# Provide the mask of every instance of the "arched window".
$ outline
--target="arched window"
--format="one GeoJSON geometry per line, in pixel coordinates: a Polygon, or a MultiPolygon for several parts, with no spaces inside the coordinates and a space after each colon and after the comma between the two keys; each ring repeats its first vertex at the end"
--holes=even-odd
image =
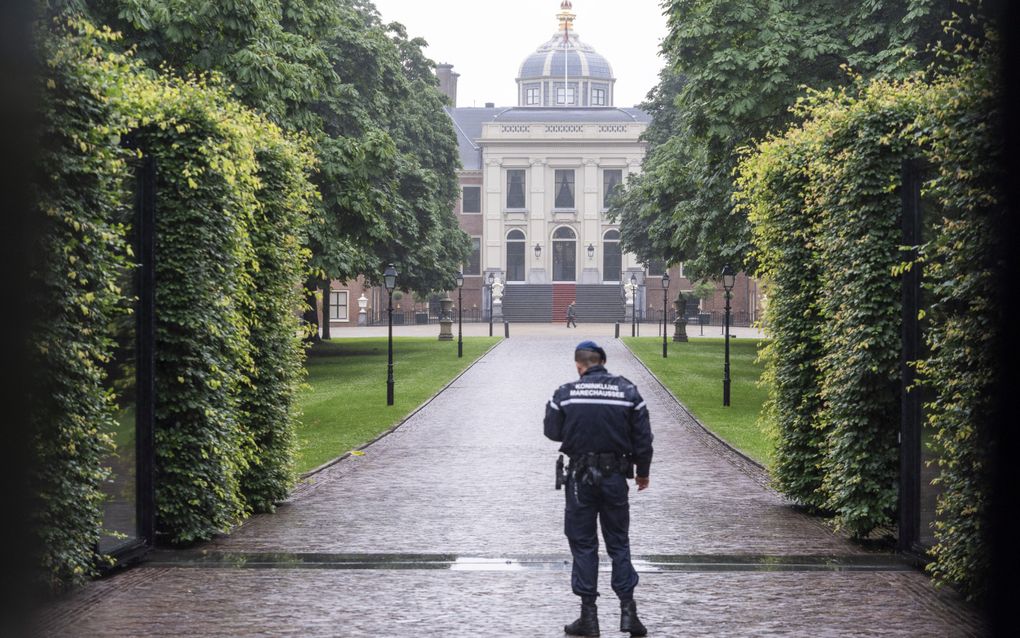
{"type": "Polygon", "coordinates": [[[508,232],[506,236],[506,280],[512,282],[521,282],[525,281],[525,266],[526,236],[521,230],[513,229],[508,232]]]}
{"type": "Polygon", "coordinates": [[[606,282],[620,282],[622,271],[622,251],[620,245],[620,234],[618,230],[610,229],[603,234],[603,258],[602,279],[606,282]]]}
{"type": "Polygon", "coordinates": [[[552,240],[553,248],[553,281],[572,282],[576,280],[576,252],[577,248],[576,233],[570,227],[560,227],[554,231],[552,240]]]}

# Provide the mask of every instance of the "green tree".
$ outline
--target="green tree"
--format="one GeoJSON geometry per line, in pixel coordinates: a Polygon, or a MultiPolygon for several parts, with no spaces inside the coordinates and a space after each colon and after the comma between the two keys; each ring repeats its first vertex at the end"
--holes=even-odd
{"type": "Polygon", "coordinates": [[[935,40],[941,18],[947,17],[955,0],[881,0],[849,4],[836,0],[751,0],[737,3],[726,0],[665,0],[670,31],[661,48],[668,66],[645,106],[655,117],[646,138],[651,143],[641,175],[629,181],[626,192],[612,208],[621,220],[624,247],[641,256],[664,256],[670,261],[685,260],[685,268],[699,278],[713,276],[726,263],[741,264],[753,270],[755,263],[747,258],[753,241],[745,214],[732,206],[733,176],[740,150],[769,132],[781,130],[795,118],[789,110],[804,93],[804,87],[822,89],[849,83],[848,66],[865,75],[903,75],[926,65],[925,45],[935,40]]]}
{"type": "MultiPolygon", "coordinates": [[[[313,140],[318,159],[321,206],[308,232],[312,270],[305,284],[310,298],[331,279],[350,280],[364,273],[373,283],[388,261],[399,264],[402,286],[423,292],[452,287],[452,274],[467,255],[470,247],[451,212],[456,195],[457,146],[454,130],[442,109],[445,103],[432,72],[434,64],[423,55],[424,40],[410,39],[400,24],[383,24],[372,3],[362,0],[254,0],[242,3],[210,3],[199,0],[99,0],[99,16],[125,32],[151,66],[168,65],[178,72],[216,72],[225,76],[243,102],[264,113],[285,129],[302,131],[313,140]]],[[[307,318],[314,323],[317,314],[312,310],[307,318]]]]}

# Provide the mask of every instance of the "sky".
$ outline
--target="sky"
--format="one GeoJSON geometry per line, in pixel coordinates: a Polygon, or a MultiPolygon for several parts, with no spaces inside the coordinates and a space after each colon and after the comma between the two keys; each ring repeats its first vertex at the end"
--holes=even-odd
{"type": "MultiPolygon", "coordinates": [[[[437,63],[449,63],[460,76],[458,84],[458,106],[483,106],[487,101],[502,106],[517,105],[516,79],[521,61],[557,32],[560,0],[373,0],[384,21],[404,23],[411,37],[422,37],[430,43],[425,53],[437,63]]],[[[574,29],[582,41],[592,46],[610,62],[617,80],[615,87],[615,106],[626,107],[637,105],[656,84],[663,63],[657,52],[668,28],[658,0],[573,0],[574,29]]]]}

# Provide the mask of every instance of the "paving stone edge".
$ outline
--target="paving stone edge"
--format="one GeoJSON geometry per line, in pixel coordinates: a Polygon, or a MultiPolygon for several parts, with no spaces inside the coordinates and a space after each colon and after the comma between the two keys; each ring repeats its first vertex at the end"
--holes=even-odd
{"type": "Polygon", "coordinates": [[[425,401],[409,413],[397,423],[362,445],[315,468],[299,475],[299,484],[304,481],[350,457],[356,451],[362,451],[394,432],[427,406],[448,389],[497,347],[504,343],[507,339],[501,339],[491,346],[481,354],[463,370],[425,401]]]}

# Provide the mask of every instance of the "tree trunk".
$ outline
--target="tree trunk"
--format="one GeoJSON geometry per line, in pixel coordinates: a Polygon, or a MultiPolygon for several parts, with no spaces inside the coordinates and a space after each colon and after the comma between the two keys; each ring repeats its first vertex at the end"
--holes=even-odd
{"type": "Polygon", "coordinates": [[[317,303],[317,281],[313,278],[308,278],[305,283],[305,295],[306,307],[302,317],[304,321],[311,329],[307,339],[310,343],[316,343],[320,341],[319,330],[319,317],[317,303]]]}
{"type": "Polygon", "coordinates": [[[331,310],[330,304],[331,304],[330,284],[327,280],[323,291],[322,302],[322,327],[321,332],[323,341],[331,339],[331,328],[330,324],[331,310]]]}

